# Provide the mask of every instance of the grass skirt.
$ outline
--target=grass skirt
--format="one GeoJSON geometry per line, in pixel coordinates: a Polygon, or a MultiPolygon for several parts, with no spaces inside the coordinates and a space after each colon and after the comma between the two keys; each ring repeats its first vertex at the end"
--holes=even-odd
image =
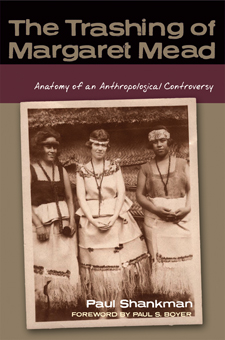
{"type": "Polygon", "coordinates": [[[35,291],[36,307],[39,309],[55,309],[53,310],[68,308],[76,306],[80,293],[80,283],[77,256],[77,252],[76,235],[70,238],[59,233],[59,224],[57,220],[50,225],[46,227],[47,231],[49,234],[49,240],[42,242],[38,240],[35,228],[33,229],[34,261],[35,291]]]}
{"type": "MultiPolygon", "coordinates": [[[[192,257],[193,259],[190,225],[188,218],[176,224],[172,222],[167,222],[160,219],[157,216],[145,211],[144,228],[148,248],[153,260],[152,269],[152,274],[151,278],[153,293],[166,295],[169,297],[174,297],[180,295],[187,295],[193,298],[193,270],[192,257]]],[[[171,199],[157,198],[157,204],[169,208],[177,208],[184,204],[184,199],[171,199]]]]}
{"type": "MultiPolygon", "coordinates": [[[[130,298],[146,293],[150,291],[150,280],[151,272],[150,259],[144,238],[139,228],[131,215],[127,213],[125,225],[123,219],[118,218],[112,228],[108,231],[101,231],[91,225],[85,217],[81,217],[80,221],[79,236],[79,246],[80,270],[84,299],[93,299],[99,301],[110,301],[114,300],[119,296],[130,298]],[[132,227],[136,230],[133,237],[128,233],[128,239],[125,241],[125,232],[132,222],[132,227]],[[89,237],[93,233],[92,242],[89,237]]],[[[100,220],[107,221],[107,216],[100,220]]]]}

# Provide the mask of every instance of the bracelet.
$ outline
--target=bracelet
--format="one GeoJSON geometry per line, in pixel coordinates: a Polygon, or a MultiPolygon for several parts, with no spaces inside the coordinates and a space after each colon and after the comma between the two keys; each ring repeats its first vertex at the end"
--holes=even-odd
{"type": "Polygon", "coordinates": [[[36,229],[41,228],[44,226],[42,225],[38,226],[37,225],[36,229]]]}

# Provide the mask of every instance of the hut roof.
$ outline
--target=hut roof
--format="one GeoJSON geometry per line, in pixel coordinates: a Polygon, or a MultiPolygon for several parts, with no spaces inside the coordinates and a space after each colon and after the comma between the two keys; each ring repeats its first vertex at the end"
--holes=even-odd
{"type": "Polygon", "coordinates": [[[122,107],[88,108],[79,108],[47,109],[28,109],[29,128],[36,128],[46,126],[54,126],[66,124],[66,125],[83,124],[100,124],[113,123],[117,124],[124,123],[153,123],[162,119],[162,117],[167,120],[187,121],[187,106],[162,106],[158,107],[122,107]]]}

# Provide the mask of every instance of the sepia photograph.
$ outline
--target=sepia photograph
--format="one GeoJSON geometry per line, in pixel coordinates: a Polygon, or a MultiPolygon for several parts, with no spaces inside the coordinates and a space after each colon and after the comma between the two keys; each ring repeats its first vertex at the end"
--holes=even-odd
{"type": "Polygon", "coordinates": [[[85,101],[33,102],[21,102],[21,131],[24,243],[26,302],[27,329],[93,327],[175,325],[202,324],[199,200],[198,184],[197,126],[196,98],[181,98],[176,99],[152,99],[85,101]]]}

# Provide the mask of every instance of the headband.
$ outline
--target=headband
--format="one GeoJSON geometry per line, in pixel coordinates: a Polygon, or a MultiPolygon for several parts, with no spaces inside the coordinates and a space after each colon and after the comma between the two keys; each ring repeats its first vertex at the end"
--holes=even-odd
{"type": "Polygon", "coordinates": [[[159,129],[161,130],[154,130],[149,133],[148,136],[149,141],[152,141],[163,138],[169,139],[170,137],[170,133],[164,129],[159,129]]]}
{"type": "Polygon", "coordinates": [[[96,142],[100,144],[100,145],[107,146],[109,144],[109,140],[105,141],[98,141],[100,140],[90,138],[89,140],[91,143],[95,143],[96,142]]]}
{"type": "Polygon", "coordinates": [[[40,144],[44,145],[48,144],[49,145],[59,145],[59,142],[57,141],[48,141],[50,142],[45,141],[40,143],[40,144]]]}

